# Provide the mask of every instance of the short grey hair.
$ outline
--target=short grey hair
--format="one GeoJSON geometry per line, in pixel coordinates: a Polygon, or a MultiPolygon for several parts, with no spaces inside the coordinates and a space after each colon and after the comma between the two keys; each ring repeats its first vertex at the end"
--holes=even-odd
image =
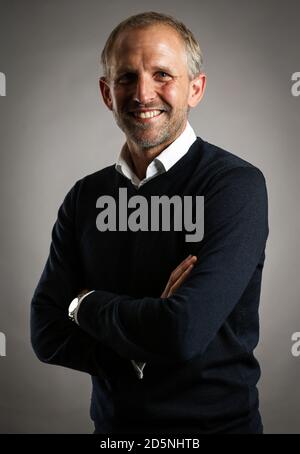
{"type": "Polygon", "coordinates": [[[142,28],[157,24],[167,25],[173,28],[180,36],[185,44],[187,57],[188,71],[190,79],[192,80],[202,72],[203,66],[203,55],[199,44],[191,31],[181,22],[169,15],[164,14],[151,11],[152,12],[146,12],[131,16],[118,24],[110,34],[102,51],[101,56],[101,61],[105,77],[110,78],[110,61],[115,43],[118,37],[123,31],[138,28],[142,28]]]}

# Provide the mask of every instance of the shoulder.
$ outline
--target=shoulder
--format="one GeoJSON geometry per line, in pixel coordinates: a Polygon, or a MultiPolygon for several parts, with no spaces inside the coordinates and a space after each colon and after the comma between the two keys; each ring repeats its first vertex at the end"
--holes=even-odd
{"type": "Polygon", "coordinates": [[[220,184],[226,184],[237,185],[241,190],[244,187],[252,187],[256,186],[263,187],[265,186],[265,178],[263,172],[258,167],[237,155],[211,143],[205,141],[198,136],[197,141],[199,149],[199,158],[196,168],[205,178],[208,188],[220,184]]]}
{"type": "Polygon", "coordinates": [[[111,186],[116,173],[115,168],[115,164],[113,164],[104,168],[87,175],[77,180],[71,187],[68,191],[64,198],[63,205],[76,206],[79,202],[84,204],[92,196],[108,190],[111,186]]]}
{"type": "Polygon", "coordinates": [[[115,174],[115,164],[111,165],[87,175],[80,179],[79,181],[81,184],[85,184],[92,185],[97,184],[100,182],[108,182],[115,174]]]}
{"type": "Polygon", "coordinates": [[[102,188],[111,185],[112,181],[116,175],[115,164],[114,164],[101,169],[96,171],[83,177],[76,181],[71,190],[75,191],[76,193],[87,192],[101,191],[102,188]]]}

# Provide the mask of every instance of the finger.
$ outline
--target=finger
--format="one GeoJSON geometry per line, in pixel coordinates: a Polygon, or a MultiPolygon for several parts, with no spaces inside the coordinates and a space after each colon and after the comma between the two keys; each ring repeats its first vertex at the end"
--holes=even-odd
{"type": "Polygon", "coordinates": [[[193,256],[191,255],[190,255],[185,259],[177,266],[173,272],[172,271],[173,276],[177,276],[178,277],[181,273],[183,271],[189,266],[190,261],[191,261],[193,256]]]}
{"type": "MultiPolygon", "coordinates": [[[[185,281],[192,270],[194,266],[194,264],[190,264],[188,268],[184,271],[178,279],[172,286],[169,293],[172,295],[183,283],[185,281]]],[[[168,296],[170,296],[169,294],[168,296]]]]}
{"type": "Polygon", "coordinates": [[[171,274],[166,286],[161,296],[163,298],[168,296],[171,288],[185,271],[187,270],[190,264],[194,264],[197,260],[197,256],[192,256],[191,254],[184,260],[183,260],[171,274]]]}
{"type": "Polygon", "coordinates": [[[188,268],[184,271],[173,285],[173,287],[177,287],[178,288],[186,279],[190,273],[194,266],[194,264],[190,264],[188,268]]]}
{"type": "Polygon", "coordinates": [[[173,271],[173,273],[176,273],[183,264],[189,260],[192,256],[191,253],[187,258],[182,261],[173,271]]]}
{"type": "Polygon", "coordinates": [[[171,276],[171,280],[174,284],[175,283],[182,273],[186,271],[192,262],[193,264],[196,262],[197,258],[196,256],[190,256],[182,262],[181,263],[173,272],[171,276]]]}

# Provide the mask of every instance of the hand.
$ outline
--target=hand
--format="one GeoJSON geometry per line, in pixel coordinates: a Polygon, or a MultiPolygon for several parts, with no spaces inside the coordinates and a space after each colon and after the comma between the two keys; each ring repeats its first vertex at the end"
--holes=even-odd
{"type": "MultiPolygon", "coordinates": [[[[178,266],[171,274],[165,289],[162,294],[160,298],[165,298],[171,296],[180,286],[184,282],[188,276],[197,260],[197,256],[189,255],[186,259],[181,262],[178,266]]],[[[130,360],[134,363],[143,369],[146,363],[146,362],[130,360]]],[[[140,375],[139,378],[143,378],[140,375]]],[[[135,368],[134,364],[133,365],[135,368]]]]}
{"type": "Polygon", "coordinates": [[[166,298],[172,295],[180,286],[186,279],[190,273],[193,267],[197,260],[197,256],[189,255],[186,259],[181,262],[178,266],[171,274],[165,289],[160,297],[162,298],[166,298]]]}

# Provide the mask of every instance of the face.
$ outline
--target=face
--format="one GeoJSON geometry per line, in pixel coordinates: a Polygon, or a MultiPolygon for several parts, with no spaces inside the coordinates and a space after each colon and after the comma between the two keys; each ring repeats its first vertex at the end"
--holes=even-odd
{"type": "Polygon", "coordinates": [[[166,146],[175,140],[185,128],[189,109],[197,104],[203,95],[205,84],[205,78],[203,74],[191,81],[188,74],[187,57],[184,44],[177,32],[167,25],[154,25],[139,29],[135,29],[123,32],[116,41],[110,63],[110,79],[100,79],[100,86],[104,101],[113,114],[119,127],[124,131],[128,142],[142,149],[147,149],[162,146],[166,146]]]}

